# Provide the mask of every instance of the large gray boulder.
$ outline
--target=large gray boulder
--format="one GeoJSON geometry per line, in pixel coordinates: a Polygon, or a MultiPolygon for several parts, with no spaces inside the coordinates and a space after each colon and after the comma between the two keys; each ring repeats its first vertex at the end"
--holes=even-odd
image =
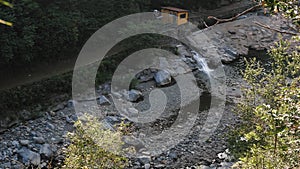
{"type": "Polygon", "coordinates": [[[168,71],[164,70],[162,70],[158,71],[156,74],[155,72],[154,78],[156,82],[156,83],[158,86],[162,86],[170,84],[172,80],[171,75],[168,71]]]}
{"type": "Polygon", "coordinates": [[[40,165],[41,161],[41,159],[40,154],[39,154],[28,149],[23,147],[23,148],[18,151],[18,153],[22,159],[22,162],[25,164],[32,164],[36,166],[40,165]]]}

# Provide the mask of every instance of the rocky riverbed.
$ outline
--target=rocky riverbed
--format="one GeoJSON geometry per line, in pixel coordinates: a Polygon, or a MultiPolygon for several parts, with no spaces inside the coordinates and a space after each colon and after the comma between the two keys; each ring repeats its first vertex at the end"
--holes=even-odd
{"type": "MultiPolygon", "coordinates": [[[[205,62],[209,69],[214,69],[216,55],[221,56],[222,66],[225,71],[226,77],[226,104],[224,113],[214,133],[203,143],[199,138],[199,133],[207,118],[211,100],[209,79],[203,70],[203,66],[199,69],[199,61],[195,57],[195,53],[190,49],[181,44],[177,45],[179,58],[186,63],[190,67],[199,87],[200,99],[200,109],[195,123],[188,134],[175,146],[159,155],[152,155],[143,150],[138,157],[130,159],[130,168],[229,168],[233,163],[235,159],[230,155],[226,134],[239,123],[238,117],[233,113],[232,109],[241,97],[240,86],[243,82],[241,78],[240,72],[243,67],[243,61],[241,56],[247,56],[249,50],[267,50],[274,41],[278,40],[278,33],[258,26],[254,21],[263,23],[279,29],[289,29],[290,24],[278,16],[267,17],[265,16],[258,16],[256,12],[250,15],[244,16],[239,20],[218,25],[196,32],[189,38],[197,44],[199,49],[198,54],[205,62]]],[[[51,108],[41,117],[20,123],[2,132],[0,136],[0,169],[15,168],[15,169],[26,168],[30,166],[44,168],[52,168],[61,166],[64,159],[64,150],[70,143],[67,137],[67,133],[74,130],[73,124],[77,119],[77,115],[74,110],[74,105],[79,101],[69,100],[51,108]]],[[[159,119],[152,123],[138,124],[133,124],[137,129],[131,134],[134,136],[154,134],[159,133],[172,125],[178,114],[180,102],[178,90],[178,84],[173,81],[175,74],[171,72],[166,67],[166,70],[145,70],[137,76],[139,82],[135,85],[133,90],[116,93],[111,93],[110,83],[103,84],[97,88],[97,98],[100,109],[106,112],[102,122],[109,129],[113,129],[115,124],[121,122],[124,116],[116,110],[111,96],[116,95],[131,102],[134,108],[129,110],[132,114],[149,109],[149,96],[151,91],[158,88],[167,93],[168,102],[167,107],[163,115],[159,119]]],[[[88,107],[90,100],[80,100],[88,107]]],[[[177,60],[171,60],[170,63],[175,64],[177,60]]],[[[188,73],[184,69],[179,74],[188,73]]],[[[288,34],[283,36],[288,39],[288,34]]]]}

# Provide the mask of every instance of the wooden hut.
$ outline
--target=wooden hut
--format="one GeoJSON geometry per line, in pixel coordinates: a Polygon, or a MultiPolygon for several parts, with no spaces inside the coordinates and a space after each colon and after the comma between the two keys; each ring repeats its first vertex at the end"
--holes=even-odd
{"type": "Polygon", "coordinates": [[[163,21],[166,23],[173,23],[179,25],[180,25],[184,24],[188,22],[188,19],[189,15],[188,10],[172,7],[163,7],[162,6],[161,11],[163,17],[163,21]]]}

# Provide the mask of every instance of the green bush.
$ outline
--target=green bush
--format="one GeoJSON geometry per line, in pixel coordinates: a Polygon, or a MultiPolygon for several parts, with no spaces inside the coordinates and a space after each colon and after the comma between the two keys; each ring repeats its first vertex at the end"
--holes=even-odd
{"type": "Polygon", "coordinates": [[[284,16],[293,20],[293,22],[299,26],[300,21],[299,8],[299,1],[297,0],[257,0],[255,1],[259,1],[263,3],[263,6],[267,9],[271,9],[269,10],[273,13],[277,13],[279,12],[283,14],[284,16]]]}
{"type": "Polygon", "coordinates": [[[98,120],[90,116],[86,116],[85,123],[79,121],[75,123],[76,128],[75,132],[69,134],[71,140],[71,144],[69,146],[66,151],[66,155],[65,164],[62,168],[68,169],[72,168],[79,169],[94,169],[121,168],[125,168],[127,164],[127,159],[122,156],[123,152],[122,149],[123,143],[121,139],[122,133],[118,131],[114,132],[103,128],[102,124],[98,120]]]}
{"type": "Polygon", "coordinates": [[[300,78],[300,54],[296,51],[288,53],[289,45],[286,41],[282,41],[272,48],[269,53],[273,61],[270,70],[263,68],[255,58],[247,62],[246,69],[244,73],[244,78],[247,83],[243,90],[244,93],[243,98],[237,109],[239,114],[242,118],[244,123],[238,132],[242,139],[238,139],[236,143],[240,147],[244,146],[243,151],[239,153],[240,159],[239,168],[262,168],[271,169],[300,168],[300,78]]]}

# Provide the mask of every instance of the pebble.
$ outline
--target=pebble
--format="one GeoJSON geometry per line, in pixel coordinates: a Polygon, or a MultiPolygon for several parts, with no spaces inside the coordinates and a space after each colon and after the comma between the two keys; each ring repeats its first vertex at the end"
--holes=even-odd
{"type": "Polygon", "coordinates": [[[143,97],[142,93],[140,91],[132,89],[133,90],[128,91],[127,96],[126,96],[128,101],[132,102],[136,102],[142,99],[143,97]]]}
{"type": "Polygon", "coordinates": [[[27,146],[30,142],[29,140],[20,140],[20,144],[23,146],[27,146]]]}
{"type": "Polygon", "coordinates": [[[146,169],[150,169],[151,165],[150,167],[150,164],[145,164],[144,167],[146,169]]]}
{"type": "Polygon", "coordinates": [[[47,127],[52,130],[56,129],[54,128],[56,127],[52,124],[48,122],[47,123],[47,127]]]}
{"type": "Polygon", "coordinates": [[[11,163],[9,162],[3,164],[2,165],[1,163],[0,168],[6,169],[10,169],[11,167],[11,163]]]}
{"type": "Polygon", "coordinates": [[[52,111],[49,112],[50,116],[54,117],[56,114],[56,112],[52,111]]]}
{"type": "Polygon", "coordinates": [[[173,152],[170,152],[168,155],[171,159],[176,160],[177,158],[177,153],[173,152]]]}
{"type": "Polygon", "coordinates": [[[218,156],[218,158],[222,160],[228,158],[228,155],[225,153],[220,153],[216,156],[218,156]]]}
{"type": "Polygon", "coordinates": [[[111,105],[111,102],[104,96],[102,95],[98,98],[97,99],[98,103],[101,105],[111,105]]]}
{"type": "Polygon", "coordinates": [[[137,158],[139,159],[139,160],[142,164],[146,164],[150,163],[151,159],[151,157],[149,156],[141,156],[137,158]]]}
{"type": "Polygon", "coordinates": [[[18,148],[20,146],[18,141],[14,140],[16,141],[12,141],[12,144],[13,146],[18,148]]]}
{"type": "Polygon", "coordinates": [[[232,30],[228,30],[229,33],[232,34],[236,34],[236,32],[232,30]]]}
{"type": "Polygon", "coordinates": [[[33,137],[33,139],[36,143],[41,144],[45,143],[45,139],[42,137],[33,137]]]}
{"type": "Polygon", "coordinates": [[[66,117],[66,122],[70,124],[74,124],[76,122],[67,116],[66,117]]]}
{"type": "Polygon", "coordinates": [[[51,146],[48,144],[44,144],[41,148],[39,152],[41,155],[44,155],[49,158],[49,157],[53,156],[53,155],[56,150],[53,146],[51,146]]]}

